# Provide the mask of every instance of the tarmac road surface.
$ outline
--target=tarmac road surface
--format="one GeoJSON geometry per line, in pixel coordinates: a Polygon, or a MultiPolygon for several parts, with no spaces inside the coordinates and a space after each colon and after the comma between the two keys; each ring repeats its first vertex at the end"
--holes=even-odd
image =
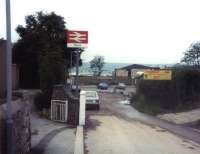
{"type": "MultiPolygon", "coordinates": [[[[200,144],[198,143],[174,134],[173,134],[166,129],[161,128],[155,125],[147,124],[138,120],[139,114],[135,120],[133,117],[131,121],[128,116],[122,116],[121,112],[117,106],[118,102],[124,99],[120,94],[104,93],[99,93],[100,97],[101,107],[100,111],[88,111],[87,115],[85,135],[85,153],[92,154],[200,154],[200,144]]],[[[132,107],[125,105],[127,109],[127,115],[131,113],[129,113],[132,107]]]]}

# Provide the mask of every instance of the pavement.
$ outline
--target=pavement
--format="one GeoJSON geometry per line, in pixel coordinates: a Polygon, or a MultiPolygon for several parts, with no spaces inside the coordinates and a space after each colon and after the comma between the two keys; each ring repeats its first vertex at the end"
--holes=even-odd
{"type": "Polygon", "coordinates": [[[129,105],[118,103],[127,98],[119,94],[111,93],[101,93],[100,91],[99,95],[100,97],[101,107],[100,111],[87,111],[87,116],[85,130],[85,153],[88,154],[133,154],[150,154],[148,153],[157,154],[200,154],[200,133],[193,130],[187,127],[169,123],[158,118],[146,115],[139,112],[129,105]]]}
{"type": "Polygon", "coordinates": [[[75,143],[74,154],[84,154],[84,141],[83,130],[83,126],[77,126],[76,136],[75,143]]]}
{"type": "Polygon", "coordinates": [[[32,134],[31,143],[32,145],[31,154],[73,154],[74,152],[75,135],[75,131],[76,129],[71,127],[66,124],[62,123],[54,122],[45,118],[40,117],[40,116],[35,113],[32,113],[31,118],[31,128],[32,134]]]}

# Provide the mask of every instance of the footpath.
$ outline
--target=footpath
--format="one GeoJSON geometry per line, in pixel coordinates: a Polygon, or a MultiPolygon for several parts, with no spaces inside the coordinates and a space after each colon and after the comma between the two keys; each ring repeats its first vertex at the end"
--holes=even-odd
{"type": "Polygon", "coordinates": [[[32,145],[31,154],[73,154],[74,152],[75,134],[76,128],[73,128],[65,124],[54,122],[44,118],[42,118],[38,115],[36,113],[32,113],[31,120],[31,125],[32,137],[31,142],[32,145]]]}

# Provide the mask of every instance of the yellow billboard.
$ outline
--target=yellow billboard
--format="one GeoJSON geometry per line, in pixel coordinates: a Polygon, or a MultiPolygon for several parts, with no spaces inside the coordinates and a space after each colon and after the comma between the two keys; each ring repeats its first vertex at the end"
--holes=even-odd
{"type": "Polygon", "coordinates": [[[148,70],[144,72],[144,80],[171,80],[172,78],[172,74],[171,70],[148,70]]]}

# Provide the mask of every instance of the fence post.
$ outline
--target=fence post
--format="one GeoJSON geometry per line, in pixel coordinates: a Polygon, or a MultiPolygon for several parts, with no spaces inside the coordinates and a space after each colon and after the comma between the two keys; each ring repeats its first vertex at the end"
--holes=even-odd
{"type": "Polygon", "coordinates": [[[79,115],[79,125],[85,125],[85,112],[86,98],[86,92],[85,91],[81,91],[80,94],[80,100],[79,115]]]}
{"type": "Polygon", "coordinates": [[[51,99],[51,120],[53,120],[53,104],[51,99]]]}
{"type": "Polygon", "coordinates": [[[67,122],[68,116],[68,100],[66,100],[65,107],[65,119],[67,122]]]}

